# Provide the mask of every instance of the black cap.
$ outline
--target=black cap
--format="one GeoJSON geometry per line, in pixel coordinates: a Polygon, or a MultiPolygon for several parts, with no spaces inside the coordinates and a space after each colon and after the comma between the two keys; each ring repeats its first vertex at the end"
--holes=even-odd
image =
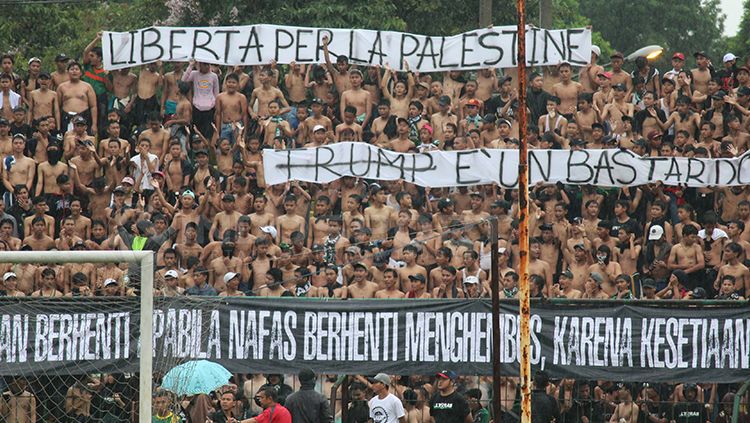
{"type": "Polygon", "coordinates": [[[508,81],[512,81],[512,76],[508,75],[505,75],[500,78],[499,79],[498,84],[499,86],[503,84],[508,81]]]}
{"type": "Polygon", "coordinates": [[[656,289],[656,284],[654,280],[649,278],[647,278],[642,281],[642,288],[649,288],[656,289]]]}
{"type": "Polygon", "coordinates": [[[51,75],[47,72],[41,72],[39,75],[38,79],[51,79],[51,75]]]}
{"type": "Polygon", "coordinates": [[[416,274],[414,275],[409,275],[408,278],[412,281],[417,280],[423,283],[426,283],[426,278],[421,274],[416,274]]]}
{"type": "Polygon", "coordinates": [[[592,130],[598,128],[602,130],[604,130],[604,126],[601,123],[597,122],[593,122],[591,126],[592,130]]]}
{"type": "Polygon", "coordinates": [[[740,86],[737,91],[737,95],[741,96],[750,95],[750,87],[744,86],[740,86]]]}
{"type": "Polygon", "coordinates": [[[195,155],[197,156],[200,155],[204,155],[208,156],[208,151],[204,149],[199,149],[195,151],[195,155]]]}
{"type": "Polygon", "coordinates": [[[449,96],[445,95],[444,95],[440,97],[439,96],[438,103],[441,106],[450,105],[451,103],[451,99],[449,96]]]}
{"type": "Polygon", "coordinates": [[[497,117],[493,114],[489,113],[484,115],[483,120],[486,123],[494,123],[497,119],[497,117]]]}
{"type": "Polygon", "coordinates": [[[548,223],[545,223],[540,226],[540,230],[545,231],[545,230],[550,231],[554,230],[553,229],[553,225],[548,223]]]}
{"type": "Polygon", "coordinates": [[[400,117],[399,116],[396,120],[396,122],[397,124],[402,122],[402,121],[408,124],[409,122],[406,118],[400,117]]]}
{"type": "Polygon", "coordinates": [[[0,125],[8,126],[9,125],[9,121],[5,118],[0,118],[0,125]]]}
{"type": "Polygon", "coordinates": [[[611,135],[608,135],[603,137],[602,142],[605,144],[614,143],[612,142],[617,142],[617,138],[611,135]]]}
{"type": "Polygon", "coordinates": [[[321,98],[315,97],[309,102],[312,104],[324,104],[324,102],[321,98]]]}
{"type": "Polygon", "coordinates": [[[726,95],[727,95],[725,91],[721,90],[720,90],[713,94],[712,97],[713,99],[722,100],[723,100],[726,95]]]}
{"type": "Polygon", "coordinates": [[[571,145],[574,146],[584,146],[588,143],[584,140],[579,138],[571,140],[571,145]]]}
{"type": "Polygon", "coordinates": [[[615,53],[611,54],[610,59],[612,59],[617,58],[624,59],[624,57],[623,53],[619,52],[613,52],[615,53]]]}
{"type": "Polygon", "coordinates": [[[634,122],[633,121],[633,117],[629,115],[625,114],[623,116],[622,114],[621,121],[625,122],[626,121],[634,122]]]}
{"type": "Polygon", "coordinates": [[[612,87],[612,88],[616,90],[622,91],[626,91],[627,89],[625,85],[626,84],[620,83],[616,84],[612,87]]]}
{"type": "Polygon", "coordinates": [[[496,123],[498,126],[502,124],[504,124],[510,127],[512,126],[511,122],[507,119],[505,118],[501,118],[497,120],[496,123]]]}
{"type": "Polygon", "coordinates": [[[633,144],[636,145],[644,147],[646,147],[648,144],[646,140],[642,138],[640,138],[638,139],[633,141],[633,144]]]}
{"type": "Polygon", "coordinates": [[[88,123],[84,117],[79,115],[78,114],[75,118],[74,116],[73,123],[76,124],[82,123],[84,124],[88,124],[88,123]]]}
{"type": "Polygon", "coordinates": [[[69,60],[69,58],[66,54],[62,53],[59,54],[55,56],[55,62],[65,61],[69,60]]]}
{"type": "Polygon", "coordinates": [[[693,54],[694,58],[703,57],[708,58],[707,53],[706,55],[705,51],[698,51],[693,54]]]}
{"type": "Polygon", "coordinates": [[[703,299],[707,298],[707,294],[704,288],[700,287],[697,287],[692,291],[693,295],[692,294],[693,299],[703,299]]]}
{"type": "Polygon", "coordinates": [[[559,275],[565,277],[568,279],[573,279],[574,277],[574,276],[571,270],[567,269],[566,269],[559,275]]]}
{"type": "Polygon", "coordinates": [[[577,249],[586,250],[586,248],[585,244],[581,243],[574,245],[574,247],[572,248],[577,249]]]}

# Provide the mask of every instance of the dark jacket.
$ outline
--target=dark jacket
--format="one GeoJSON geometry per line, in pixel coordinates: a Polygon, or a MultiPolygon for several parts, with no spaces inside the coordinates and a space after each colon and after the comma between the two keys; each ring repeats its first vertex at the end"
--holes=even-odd
{"type": "Polygon", "coordinates": [[[292,423],[331,423],[333,420],[329,402],[325,396],[314,390],[314,381],[301,383],[300,390],[290,395],[286,398],[285,407],[290,411],[292,418],[292,423]]]}
{"type": "Polygon", "coordinates": [[[560,417],[559,406],[556,399],[545,392],[544,389],[533,389],[531,395],[532,423],[548,423],[554,421],[560,421],[560,417]]]}

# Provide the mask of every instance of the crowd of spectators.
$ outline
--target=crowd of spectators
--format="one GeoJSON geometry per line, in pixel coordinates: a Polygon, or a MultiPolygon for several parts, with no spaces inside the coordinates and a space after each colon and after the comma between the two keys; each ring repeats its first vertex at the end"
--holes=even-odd
{"type": "MultiPolygon", "coordinates": [[[[490,185],[437,189],[396,181],[380,181],[346,177],[326,185],[298,182],[267,186],[263,176],[263,148],[314,147],[342,141],[366,142],[399,152],[518,147],[518,94],[513,70],[453,71],[437,74],[358,66],[324,48],[325,63],[318,65],[217,66],[204,63],[152,63],[136,69],[103,70],[99,36],[88,45],[78,61],[60,53],[52,65],[32,57],[21,70],[11,54],[0,59],[0,250],[151,250],[156,252],[156,295],[370,298],[488,298],[492,272],[498,272],[503,299],[518,296],[517,191],[490,185]],[[496,218],[499,229],[499,268],[491,269],[489,222],[496,218]]],[[[612,188],[558,184],[532,187],[530,259],[531,291],[534,297],[637,300],[708,299],[742,300],[750,295],[750,193],[747,187],[671,187],[658,183],[612,188]]],[[[670,70],[661,72],[642,56],[628,73],[622,53],[611,54],[611,71],[599,66],[600,50],[594,45],[590,62],[575,73],[569,62],[532,72],[528,78],[529,146],[543,149],[626,148],[640,155],[709,158],[742,156],[750,146],[750,68],[729,52],[714,64],[708,52],[694,52],[689,70],[684,53],[672,52],[670,70]]],[[[728,421],[728,405],[736,387],[728,385],[619,385],[613,382],[556,381],[550,385],[542,374],[535,385],[559,421],[728,421]]],[[[139,295],[138,266],[120,264],[56,264],[0,263],[4,296],[71,297],[139,295]]],[[[39,389],[55,389],[55,410],[68,415],[94,418],[89,406],[116,422],[129,419],[134,390],[124,375],[110,375],[67,383],[45,383],[41,388],[20,378],[8,381],[0,411],[10,421],[33,421],[39,389]]],[[[361,379],[351,384],[352,414],[367,419],[364,400],[392,389],[410,422],[423,421],[428,412],[437,422],[461,421],[436,414],[429,396],[457,389],[461,409],[479,423],[486,423],[487,383],[442,372],[435,388],[427,377],[361,379]]],[[[251,408],[256,392],[238,389],[207,399],[204,409],[251,408]]],[[[155,405],[166,406],[168,394],[157,390],[155,405]]],[[[515,380],[504,377],[504,386],[515,394],[515,380]]],[[[265,401],[280,401],[268,391],[260,391],[265,401]]],[[[54,412],[44,412],[45,422],[57,419],[54,412]]]]}

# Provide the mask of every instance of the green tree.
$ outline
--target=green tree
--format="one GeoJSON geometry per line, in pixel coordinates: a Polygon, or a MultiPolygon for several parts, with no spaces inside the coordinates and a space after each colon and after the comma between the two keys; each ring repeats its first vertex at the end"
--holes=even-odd
{"type": "Polygon", "coordinates": [[[743,58],[750,57],[750,0],[746,0],[743,5],[741,22],[737,34],[729,40],[729,49],[739,57],[743,58]]]}
{"type": "Polygon", "coordinates": [[[660,0],[644,0],[636,2],[629,0],[580,0],[580,13],[590,19],[594,29],[602,34],[614,48],[628,54],[646,45],[657,44],[669,51],[681,51],[689,54],[695,51],[704,50],[714,57],[719,57],[724,53],[725,41],[722,36],[725,16],[721,12],[719,0],[683,0],[667,3],[660,0]]]}

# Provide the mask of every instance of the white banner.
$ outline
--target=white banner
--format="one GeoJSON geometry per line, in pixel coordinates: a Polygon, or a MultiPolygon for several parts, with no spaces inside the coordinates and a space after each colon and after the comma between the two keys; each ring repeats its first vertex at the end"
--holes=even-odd
{"type": "MultiPolygon", "coordinates": [[[[191,59],[215,64],[234,65],[252,65],[267,64],[274,60],[279,63],[322,63],[324,59],[322,41],[326,35],[330,39],[329,46],[333,62],[338,55],[347,56],[351,63],[370,65],[390,65],[393,69],[402,70],[405,59],[411,69],[426,72],[494,67],[504,68],[517,66],[517,30],[515,26],[505,26],[480,29],[452,36],[429,36],[378,30],[313,28],[270,25],[251,25],[227,27],[153,27],[124,32],[104,32],[102,42],[105,69],[112,70],[158,61],[187,61],[191,59]]],[[[555,65],[565,61],[580,66],[589,63],[591,48],[591,30],[587,28],[552,30],[528,27],[526,41],[527,63],[532,66],[541,65],[555,65]]]]}
{"type": "MultiPolygon", "coordinates": [[[[518,180],[518,150],[498,149],[482,149],[459,151],[439,151],[415,154],[394,152],[363,143],[345,142],[315,148],[288,150],[263,150],[265,178],[268,184],[277,184],[292,180],[327,183],[346,176],[380,180],[404,180],[421,186],[434,187],[446,187],[495,183],[506,188],[516,188],[518,180]]],[[[640,157],[628,150],[611,149],[607,150],[529,150],[530,183],[554,184],[558,182],[580,185],[589,184],[608,187],[638,185],[660,181],[667,185],[683,185],[693,187],[720,186],[737,186],[750,184],[750,152],[736,158],[702,159],[674,157],[640,157]]]]}

